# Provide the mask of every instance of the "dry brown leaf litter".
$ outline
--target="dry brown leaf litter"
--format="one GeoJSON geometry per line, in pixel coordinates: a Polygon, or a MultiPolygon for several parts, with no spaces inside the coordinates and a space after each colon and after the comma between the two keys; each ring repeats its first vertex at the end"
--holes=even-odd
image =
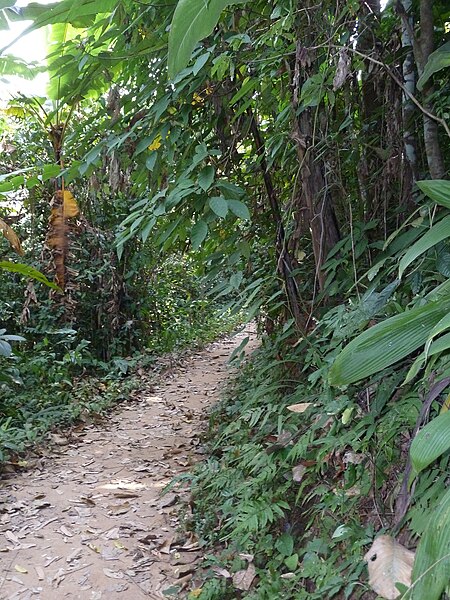
{"type": "MultiPolygon", "coordinates": [[[[188,509],[189,490],[184,486],[161,497],[161,491],[175,476],[187,471],[201,456],[198,435],[203,428],[207,407],[217,400],[219,384],[227,377],[227,360],[232,351],[250,332],[245,331],[230,339],[217,342],[187,359],[183,365],[167,371],[158,386],[150,385],[143,376],[143,388],[133,400],[111,415],[106,423],[93,423],[74,432],[53,434],[53,449],[47,458],[40,459],[31,469],[5,477],[0,488],[0,600],[138,600],[142,598],[165,598],[162,592],[172,586],[187,587],[203,556],[196,539],[179,533],[180,516],[188,509]]],[[[248,569],[241,585],[247,585],[250,575],[248,569]]]]}

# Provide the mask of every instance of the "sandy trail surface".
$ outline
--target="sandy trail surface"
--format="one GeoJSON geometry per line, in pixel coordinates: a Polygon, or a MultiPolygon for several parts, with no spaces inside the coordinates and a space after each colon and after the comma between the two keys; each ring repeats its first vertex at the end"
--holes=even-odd
{"type": "Polygon", "coordinates": [[[250,336],[249,350],[256,345],[254,333],[249,328],[233,336],[216,342],[165,371],[156,383],[144,375],[141,389],[127,402],[122,404],[105,419],[54,435],[54,447],[47,457],[39,458],[22,471],[4,475],[0,484],[0,600],[32,599],[129,600],[168,598],[162,593],[172,588],[181,598],[202,558],[202,553],[195,538],[180,532],[179,526],[182,515],[188,511],[189,486],[161,494],[164,487],[176,476],[188,472],[193,464],[203,457],[199,436],[204,429],[209,407],[218,400],[220,387],[228,376],[227,359],[245,337],[250,336]]]}

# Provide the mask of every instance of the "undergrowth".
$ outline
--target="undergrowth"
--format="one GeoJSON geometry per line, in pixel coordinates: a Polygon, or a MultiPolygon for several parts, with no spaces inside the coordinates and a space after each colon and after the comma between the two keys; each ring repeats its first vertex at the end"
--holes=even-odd
{"type": "Polygon", "coordinates": [[[235,328],[240,318],[203,305],[202,310],[203,318],[197,320],[187,313],[183,322],[180,318],[173,330],[165,329],[163,336],[153,338],[144,352],[137,352],[130,356],[116,356],[108,361],[99,360],[90,351],[90,343],[86,340],[79,341],[75,331],[61,330],[40,336],[34,335],[35,342],[22,349],[23,343],[12,342],[15,351],[8,351],[9,356],[0,356],[0,451],[0,462],[19,460],[22,452],[34,444],[41,442],[49,431],[59,428],[63,428],[86,419],[92,414],[101,414],[128,398],[132,391],[142,386],[142,374],[149,374],[156,379],[164,361],[158,360],[169,352],[179,354],[188,348],[202,346],[235,328]]]}
{"type": "MultiPolygon", "coordinates": [[[[189,525],[206,547],[204,578],[189,597],[204,600],[221,600],[243,598],[250,600],[321,600],[325,598],[376,598],[367,581],[367,569],[363,558],[375,536],[385,532],[397,534],[406,546],[412,546],[427,526],[430,511],[445,492],[449,462],[448,453],[418,478],[408,517],[396,522],[394,512],[407,457],[410,437],[420,410],[422,390],[419,385],[400,387],[407,370],[406,364],[389,369],[358,386],[331,388],[327,381],[328,366],[340,348],[339,334],[334,336],[336,315],[331,311],[308,340],[294,342],[289,325],[276,337],[267,338],[229,387],[222,402],[212,412],[207,436],[208,458],[193,474],[193,517],[189,525]],[[256,568],[256,576],[250,585],[236,583],[235,574],[249,569],[250,564],[256,568]]],[[[352,330],[357,326],[356,307],[352,314],[339,315],[339,319],[352,330]]],[[[449,367],[443,363],[439,371],[445,374],[449,367]]],[[[432,415],[440,408],[434,403],[432,415]]]]}

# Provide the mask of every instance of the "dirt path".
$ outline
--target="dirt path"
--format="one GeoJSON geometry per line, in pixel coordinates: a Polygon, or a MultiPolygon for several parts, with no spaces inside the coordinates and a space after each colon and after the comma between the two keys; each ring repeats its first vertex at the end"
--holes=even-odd
{"type": "Polygon", "coordinates": [[[201,456],[198,435],[203,428],[208,407],[218,399],[218,386],[227,378],[226,362],[233,349],[248,335],[255,336],[248,329],[231,338],[214,343],[204,350],[193,355],[173,372],[169,370],[157,387],[148,383],[131,402],[123,405],[105,421],[74,432],[67,437],[54,436],[58,445],[49,458],[42,459],[26,472],[9,475],[0,484],[0,600],[31,599],[130,600],[166,598],[162,592],[175,585],[180,589],[187,586],[201,555],[195,539],[184,538],[177,530],[188,492],[169,493],[161,497],[161,491],[174,477],[187,471],[201,456]]]}

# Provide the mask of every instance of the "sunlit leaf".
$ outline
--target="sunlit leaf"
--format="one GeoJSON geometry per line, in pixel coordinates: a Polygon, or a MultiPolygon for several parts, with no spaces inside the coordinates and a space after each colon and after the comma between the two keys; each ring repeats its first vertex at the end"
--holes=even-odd
{"type": "Polygon", "coordinates": [[[173,78],[176,75],[187,65],[190,59],[192,52],[199,41],[211,34],[223,10],[228,6],[238,2],[227,0],[210,0],[207,2],[204,0],[179,0],[174,13],[169,35],[169,46],[168,63],[169,77],[173,78]]]}
{"type": "Polygon", "coordinates": [[[58,290],[58,286],[53,283],[46,278],[41,272],[28,265],[6,261],[0,261],[0,268],[7,271],[17,273],[26,277],[34,279],[44,284],[53,289],[58,290]]]}

